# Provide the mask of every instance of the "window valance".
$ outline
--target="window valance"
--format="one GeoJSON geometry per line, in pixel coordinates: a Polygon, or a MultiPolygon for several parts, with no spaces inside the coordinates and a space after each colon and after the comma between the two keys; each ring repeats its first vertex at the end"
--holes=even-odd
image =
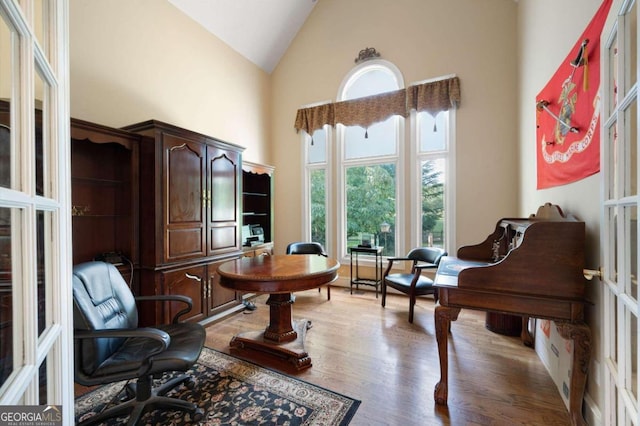
{"type": "Polygon", "coordinates": [[[434,115],[441,111],[446,111],[452,108],[458,108],[460,101],[460,89],[458,76],[446,79],[410,86],[405,89],[340,102],[324,104],[312,107],[298,109],[295,124],[296,131],[304,130],[308,135],[328,124],[334,127],[337,122],[347,126],[356,125],[366,128],[375,123],[383,121],[391,116],[396,115],[407,117],[412,108],[419,112],[424,111],[434,115]]]}

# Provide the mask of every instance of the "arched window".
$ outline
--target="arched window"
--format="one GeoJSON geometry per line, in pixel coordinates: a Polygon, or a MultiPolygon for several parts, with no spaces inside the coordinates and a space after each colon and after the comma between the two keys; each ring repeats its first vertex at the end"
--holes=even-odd
{"type": "MultiPolygon", "coordinates": [[[[338,165],[339,211],[338,229],[340,254],[346,254],[349,247],[365,244],[380,245],[384,246],[383,254],[387,256],[396,255],[397,237],[403,234],[396,232],[401,224],[397,219],[401,199],[400,182],[401,140],[404,120],[397,116],[391,116],[384,121],[372,124],[367,128],[337,124],[336,128],[338,152],[336,156],[338,165]]],[[[353,69],[345,78],[339,90],[337,97],[339,101],[348,100],[394,91],[404,87],[403,79],[398,69],[391,63],[381,60],[372,60],[363,63],[353,69]]]]}
{"type": "Polygon", "coordinates": [[[323,103],[308,106],[300,110],[296,128],[312,131],[311,137],[303,132],[305,181],[304,190],[304,238],[320,242],[336,257],[348,262],[349,247],[367,243],[384,247],[383,256],[398,256],[417,246],[436,246],[451,250],[449,246],[454,239],[453,166],[455,111],[440,103],[437,108],[412,108],[408,113],[409,98],[415,96],[415,88],[427,89],[420,101],[429,104],[429,87],[443,87],[457,78],[449,76],[412,84],[406,91],[401,73],[391,62],[376,59],[360,63],[346,75],[338,91],[335,104],[323,103]],[[317,125],[308,121],[319,117],[325,111],[335,112],[335,116],[323,115],[320,122],[330,123],[315,131],[317,125]],[[370,123],[366,125],[343,125],[342,122],[370,123]],[[394,102],[397,94],[400,106],[394,102]],[[410,131],[405,134],[407,123],[410,131]]]}

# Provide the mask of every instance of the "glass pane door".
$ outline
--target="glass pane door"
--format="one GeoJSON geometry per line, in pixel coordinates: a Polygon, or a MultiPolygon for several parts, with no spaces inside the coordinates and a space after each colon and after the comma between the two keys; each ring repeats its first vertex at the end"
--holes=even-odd
{"type": "Polygon", "coordinates": [[[70,279],[71,274],[70,225],[69,145],[68,78],[67,2],[60,0],[0,0],[0,405],[63,405],[64,424],[73,424],[73,378],[72,327],[70,279]]]}
{"type": "Polygon", "coordinates": [[[612,33],[606,35],[605,74],[603,85],[605,129],[602,155],[604,195],[602,202],[602,257],[604,264],[604,330],[605,400],[604,419],[607,424],[631,425],[640,423],[638,400],[638,319],[639,312],[637,275],[638,259],[638,179],[637,166],[638,162],[637,135],[638,116],[637,99],[637,3],[633,1],[624,1],[612,33]]]}

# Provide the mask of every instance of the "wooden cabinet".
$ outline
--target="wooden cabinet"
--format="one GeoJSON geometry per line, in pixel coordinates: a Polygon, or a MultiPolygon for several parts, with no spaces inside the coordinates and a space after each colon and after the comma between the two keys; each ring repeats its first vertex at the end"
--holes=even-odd
{"type": "MultiPolygon", "coordinates": [[[[90,261],[107,253],[116,254],[120,260],[117,266],[131,284],[133,278],[133,272],[138,262],[139,248],[138,241],[138,160],[140,135],[77,119],[71,118],[70,123],[72,214],[72,260],[74,264],[90,261]]],[[[44,194],[43,169],[42,111],[35,110],[36,158],[36,194],[44,194]]],[[[5,143],[0,143],[0,186],[9,187],[9,139],[5,143]]],[[[0,124],[5,131],[1,136],[9,137],[10,103],[0,100],[0,124]]],[[[0,226],[4,221],[0,216],[0,226]]]]}
{"type": "MultiPolygon", "coordinates": [[[[194,299],[193,321],[199,321],[242,301],[239,295],[215,284],[215,268],[218,262],[232,259],[241,255],[241,182],[242,176],[241,159],[242,147],[162,122],[152,120],[128,126],[124,129],[143,135],[140,146],[140,252],[141,274],[144,284],[141,289],[141,294],[186,294],[194,299]]],[[[143,313],[144,318],[154,317],[163,321],[168,321],[173,308],[166,307],[162,312],[143,313]]]]}
{"type": "MultiPolygon", "coordinates": [[[[206,286],[207,272],[206,265],[200,265],[196,266],[170,269],[166,271],[162,271],[158,274],[161,278],[161,283],[166,290],[163,294],[175,294],[189,296],[193,302],[192,310],[185,316],[180,319],[184,321],[200,321],[206,318],[207,314],[207,308],[204,295],[206,291],[206,286]]],[[[166,314],[164,318],[158,318],[159,322],[169,323],[175,315],[186,306],[178,302],[169,302],[164,310],[156,309],[154,310],[160,314],[166,314]]]]}
{"type": "Polygon", "coordinates": [[[71,164],[73,264],[90,261],[107,253],[120,257],[121,261],[115,262],[127,280],[131,280],[132,266],[136,267],[139,259],[138,215],[138,165],[140,136],[132,133],[71,118],[71,164]]]}
{"type": "Polygon", "coordinates": [[[208,293],[207,301],[208,303],[210,312],[218,312],[226,310],[238,304],[242,295],[234,291],[221,286],[220,283],[220,278],[217,272],[218,266],[226,260],[222,261],[214,262],[207,265],[208,273],[207,277],[208,293]]]}
{"type": "Polygon", "coordinates": [[[244,230],[243,235],[243,246],[251,246],[247,242],[247,237],[252,235],[252,230],[259,228],[262,232],[261,241],[254,242],[254,245],[261,245],[265,243],[273,243],[273,180],[274,168],[270,166],[247,162],[243,162],[243,167],[242,179],[242,200],[243,204],[242,217],[244,230]]]}

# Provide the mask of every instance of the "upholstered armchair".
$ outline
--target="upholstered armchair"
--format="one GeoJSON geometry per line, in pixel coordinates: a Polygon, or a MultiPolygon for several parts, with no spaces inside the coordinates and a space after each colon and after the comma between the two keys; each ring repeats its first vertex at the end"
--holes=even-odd
{"type": "Polygon", "coordinates": [[[386,269],[383,274],[382,285],[382,306],[385,307],[386,301],[387,287],[390,287],[409,296],[409,322],[413,324],[414,308],[417,296],[433,294],[435,303],[438,299],[437,289],[433,285],[433,280],[427,277],[422,274],[423,270],[428,269],[436,269],[442,257],[448,255],[445,251],[439,248],[431,247],[419,247],[411,250],[406,257],[392,257],[388,258],[388,264],[386,269]],[[410,272],[391,273],[393,265],[402,262],[411,262],[411,268],[410,272]]]}
{"type": "Polygon", "coordinates": [[[148,409],[160,407],[185,411],[191,414],[191,421],[202,419],[204,413],[196,404],[164,396],[170,390],[183,383],[190,387],[194,386],[193,378],[184,374],[169,380],[156,388],[152,388],[153,379],[161,377],[165,372],[185,372],[197,361],[204,343],[205,331],[200,324],[178,322],[179,316],[191,310],[191,300],[184,296],[151,296],[136,298],[147,300],[176,300],[185,304],[185,308],[173,319],[173,323],[151,327],[139,327],[136,300],[120,273],[113,264],[102,262],[89,262],[75,266],[73,272],[75,381],[84,386],[98,385],[127,380],[136,380],[135,384],[126,385],[128,400],[87,419],[80,424],[94,424],[115,416],[129,414],[128,425],[136,424],[148,409]]]}

